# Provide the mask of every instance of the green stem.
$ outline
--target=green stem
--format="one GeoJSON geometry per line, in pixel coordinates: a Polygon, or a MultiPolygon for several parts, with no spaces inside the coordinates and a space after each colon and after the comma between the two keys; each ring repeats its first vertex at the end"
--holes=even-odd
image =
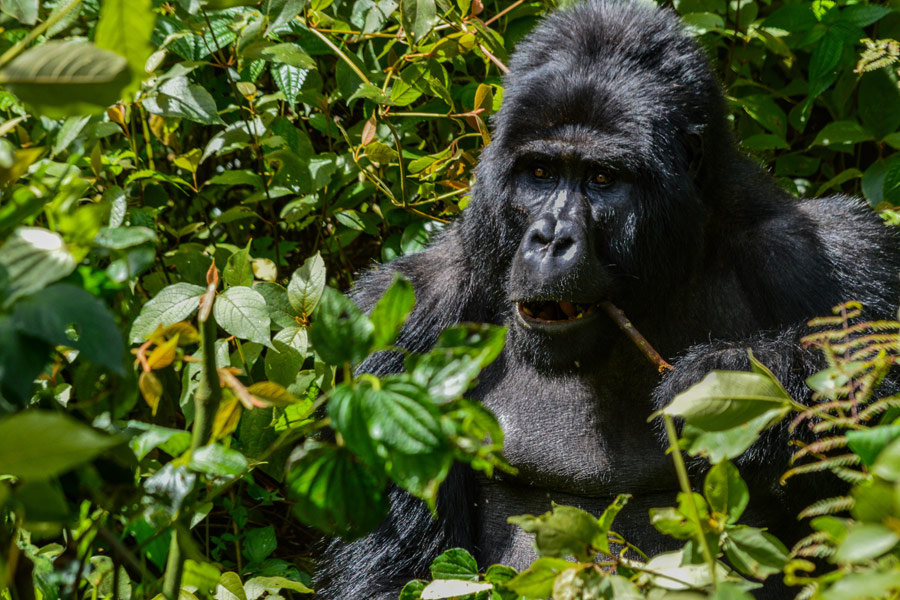
{"type": "Polygon", "coordinates": [[[180,592],[181,582],[183,571],[182,550],[178,538],[179,536],[177,528],[173,528],[170,546],[164,578],[163,594],[167,600],[178,600],[180,592]]]}
{"type": "Polygon", "coordinates": [[[669,415],[664,415],[666,431],[681,490],[686,496],[691,518],[697,530],[697,539],[710,572],[714,588],[717,587],[716,563],[704,534],[698,510],[696,506],[687,471],[678,442],[678,437],[673,420],[669,415]]]}
{"type": "Polygon", "coordinates": [[[405,165],[403,155],[403,150],[400,138],[394,126],[388,117],[384,115],[383,120],[389,128],[394,139],[398,157],[400,186],[401,190],[401,203],[403,207],[407,207],[406,174],[405,165]]]}
{"type": "Polygon", "coordinates": [[[309,26],[308,30],[318,37],[344,61],[357,75],[365,84],[372,85],[370,80],[367,77],[349,57],[345,54],[327,37],[313,27],[309,26]]]}
{"type": "Polygon", "coordinates": [[[50,15],[47,20],[40,24],[30,31],[28,35],[10,48],[0,57],[0,67],[3,67],[22,51],[33,41],[47,30],[65,17],[71,10],[80,5],[82,0],[70,0],[70,2],[59,8],[50,15]]]}
{"type": "Polygon", "coordinates": [[[221,400],[222,392],[217,371],[215,343],[216,339],[216,323],[211,309],[200,321],[202,362],[201,377],[195,397],[195,416],[192,435],[192,450],[207,444],[211,438],[213,422],[221,400]]]}

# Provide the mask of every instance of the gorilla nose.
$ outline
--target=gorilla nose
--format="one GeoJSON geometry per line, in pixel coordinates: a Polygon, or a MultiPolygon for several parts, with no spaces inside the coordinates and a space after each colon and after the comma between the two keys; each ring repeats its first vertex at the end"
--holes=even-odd
{"type": "Polygon", "coordinates": [[[523,257],[534,268],[541,270],[549,268],[557,269],[565,269],[577,263],[584,249],[584,234],[581,228],[572,221],[544,218],[534,222],[525,235],[522,248],[523,257]]]}

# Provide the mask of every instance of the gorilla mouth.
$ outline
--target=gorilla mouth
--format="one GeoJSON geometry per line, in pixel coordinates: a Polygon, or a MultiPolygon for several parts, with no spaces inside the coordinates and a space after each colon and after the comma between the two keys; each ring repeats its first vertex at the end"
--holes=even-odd
{"type": "Polygon", "coordinates": [[[520,301],[516,303],[518,313],[525,322],[542,325],[577,321],[595,313],[598,307],[596,303],[578,303],[566,301],[540,300],[520,301]]]}

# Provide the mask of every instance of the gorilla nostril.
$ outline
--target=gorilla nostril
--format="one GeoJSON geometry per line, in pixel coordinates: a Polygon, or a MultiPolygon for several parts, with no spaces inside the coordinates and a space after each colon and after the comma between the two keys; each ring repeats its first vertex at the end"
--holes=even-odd
{"type": "Polygon", "coordinates": [[[567,260],[571,259],[576,254],[578,249],[575,240],[569,236],[558,238],[552,243],[551,256],[562,259],[567,260]]]}

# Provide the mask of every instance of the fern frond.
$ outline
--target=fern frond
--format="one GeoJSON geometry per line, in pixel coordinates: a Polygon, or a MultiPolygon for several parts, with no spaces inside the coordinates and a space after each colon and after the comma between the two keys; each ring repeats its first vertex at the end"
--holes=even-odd
{"type": "Polygon", "coordinates": [[[831,515],[850,510],[854,504],[854,499],[849,496],[841,496],[818,500],[804,509],[799,513],[798,518],[806,518],[825,515],[831,515]]]}
{"type": "Polygon", "coordinates": [[[780,484],[784,484],[789,478],[800,474],[805,474],[833,470],[839,467],[845,467],[859,464],[862,461],[858,455],[850,453],[828,458],[814,462],[809,463],[792,468],[782,475],[780,484]]]}
{"type": "Polygon", "coordinates": [[[806,584],[800,591],[797,595],[794,600],[809,600],[814,597],[814,596],[818,590],[818,586],[814,584],[806,584]]]}
{"type": "Polygon", "coordinates": [[[816,558],[821,559],[826,558],[834,554],[835,550],[833,547],[822,544],[817,544],[802,549],[797,552],[795,556],[806,558],[816,558]]]}
{"type": "Polygon", "coordinates": [[[858,414],[858,419],[862,422],[866,422],[873,418],[880,415],[890,408],[895,407],[900,407],[900,395],[893,395],[879,399],[868,406],[858,414]]]}
{"type": "Polygon", "coordinates": [[[832,471],[840,479],[850,484],[857,484],[871,479],[872,475],[857,470],[845,468],[837,468],[832,471]]]}
{"type": "Polygon", "coordinates": [[[807,445],[802,448],[791,457],[791,464],[795,463],[799,459],[807,455],[811,455],[820,454],[838,448],[846,447],[848,443],[847,437],[842,435],[821,439],[807,445]]]}
{"type": "Polygon", "coordinates": [[[873,40],[869,38],[865,38],[860,40],[865,44],[866,48],[861,54],[854,72],[859,73],[876,70],[891,65],[900,60],[900,43],[892,39],[885,39],[873,40]]]}
{"type": "Polygon", "coordinates": [[[790,554],[794,555],[801,549],[807,546],[826,542],[831,539],[828,533],[823,531],[814,531],[814,532],[798,540],[791,549],[790,554]]]}
{"type": "Polygon", "coordinates": [[[859,429],[855,418],[849,417],[844,417],[820,422],[815,424],[812,428],[813,433],[822,433],[835,430],[836,429],[859,429]]]}

